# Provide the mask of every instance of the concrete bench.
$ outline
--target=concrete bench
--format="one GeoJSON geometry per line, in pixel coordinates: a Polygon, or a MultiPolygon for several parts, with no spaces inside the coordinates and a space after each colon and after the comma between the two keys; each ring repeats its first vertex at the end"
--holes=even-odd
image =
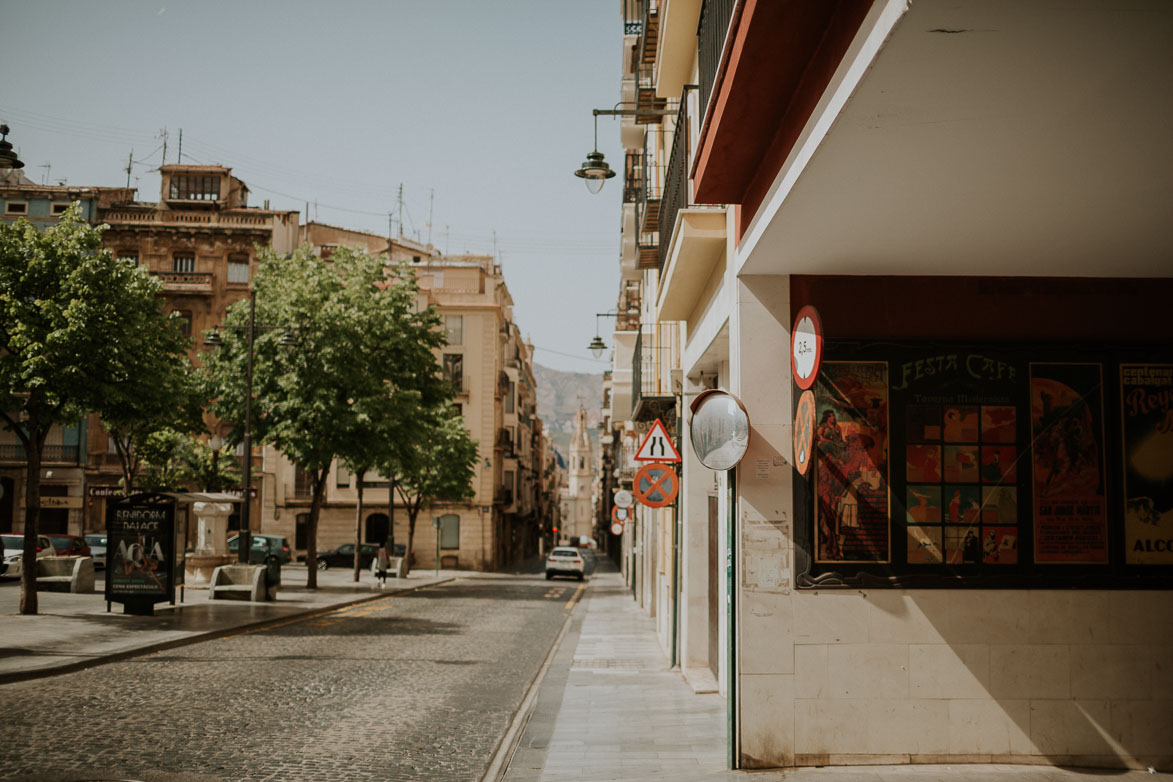
{"type": "MultiPolygon", "coordinates": [[[[406,577],[406,557],[389,557],[388,576],[401,579],[406,577]]],[[[373,559],[371,563],[370,569],[372,576],[378,577],[378,566],[377,559],[373,559]]]]}
{"type": "Polygon", "coordinates": [[[76,593],[93,593],[95,584],[93,561],[91,557],[66,556],[68,557],[44,557],[36,560],[36,581],[39,587],[49,591],[76,593]]]}
{"type": "Polygon", "coordinates": [[[253,565],[234,564],[215,567],[209,587],[211,599],[233,599],[260,602],[269,598],[265,575],[265,567],[253,565]]]}

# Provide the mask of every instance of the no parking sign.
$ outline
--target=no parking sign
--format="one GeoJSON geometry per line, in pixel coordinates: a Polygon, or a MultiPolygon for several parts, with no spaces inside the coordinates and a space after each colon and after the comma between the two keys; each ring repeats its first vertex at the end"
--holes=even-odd
{"type": "Polygon", "coordinates": [[[677,495],[679,488],[679,482],[674,469],[670,464],[658,463],[651,463],[640,468],[635,474],[633,480],[633,491],[637,499],[646,506],[656,508],[663,507],[673,502],[677,495]]]}

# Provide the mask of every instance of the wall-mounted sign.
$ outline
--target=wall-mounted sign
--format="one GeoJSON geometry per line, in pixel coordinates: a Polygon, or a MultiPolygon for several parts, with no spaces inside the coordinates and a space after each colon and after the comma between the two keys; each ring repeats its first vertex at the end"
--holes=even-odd
{"type": "Polygon", "coordinates": [[[821,363],[823,348],[823,334],[821,322],[816,309],[810,305],[805,305],[798,313],[792,331],[792,370],[795,381],[802,390],[810,389],[816,381],[821,363]]]}
{"type": "Polygon", "coordinates": [[[745,455],[749,445],[750,425],[747,411],[739,399],[726,391],[718,390],[708,390],[698,395],[691,405],[690,439],[693,449],[702,465],[712,470],[726,471],[737,465],[745,455]]]}
{"type": "Polygon", "coordinates": [[[612,508],[612,519],[614,523],[623,524],[630,520],[632,515],[631,509],[617,506],[612,508]]]}
{"type": "Polygon", "coordinates": [[[650,463],[640,468],[633,477],[633,490],[637,499],[646,506],[656,508],[663,507],[673,502],[677,495],[679,488],[679,482],[674,469],[671,465],[662,463],[650,463]]]}
{"type": "Polygon", "coordinates": [[[621,489],[615,493],[613,500],[614,505],[623,508],[631,508],[634,503],[634,498],[631,492],[625,489],[621,489]]]}
{"type": "Polygon", "coordinates": [[[635,454],[634,459],[640,461],[681,462],[680,454],[674,446],[665,426],[661,420],[657,419],[635,454]]]}
{"type": "Polygon", "coordinates": [[[40,508],[79,508],[83,507],[83,498],[79,496],[40,496],[40,508]]]}
{"type": "Polygon", "coordinates": [[[793,433],[795,465],[800,475],[806,475],[812,462],[815,422],[815,402],[813,390],[806,390],[800,396],[796,413],[793,433]]]}

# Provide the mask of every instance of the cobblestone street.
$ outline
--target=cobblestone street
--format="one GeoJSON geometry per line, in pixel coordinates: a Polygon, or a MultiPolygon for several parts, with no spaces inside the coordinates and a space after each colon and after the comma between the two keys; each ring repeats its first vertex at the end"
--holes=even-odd
{"type": "Polygon", "coordinates": [[[389,597],[310,618],[65,675],[0,685],[0,731],[5,749],[0,779],[166,779],[172,775],[219,780],[479,780],[563,623],[578,584],[548,583],[540,576],[485,575],[389,597]]]}

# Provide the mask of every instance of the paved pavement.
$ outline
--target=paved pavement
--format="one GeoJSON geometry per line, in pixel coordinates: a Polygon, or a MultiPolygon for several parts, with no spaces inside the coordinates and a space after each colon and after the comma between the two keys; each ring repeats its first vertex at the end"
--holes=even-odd
{"type": "Polygon", "coordinates": [[[502,779],[508,782],[562,782],[671,779],[680,782],[741,779],[748,782],[928,782],[932,780],[958,780],[1046,782],[1082,782],[1109,777],[1119,780],[1173,779],[1173,775],[1100,769],[1082,770],[1026,765],[939,765],[842,767],[746,772],[726,769],[726,700],[717,694],[695,694],[677,671],[672,671],[655,635],[654,622],[636,607],[613,565],[603,562],[576,609],[566,635],[554,653],[532,700],[532,710],[502,779]]]}
{"type": "Polygon", "coordinates": [[[127,616],[116,602],[107,614],[101,570],[94,594],[78,594],[38,591],[38,616],[19,615],[20,580],[0,580],[0,683],[62,673],[121,658],[152,652],[367,600],[406,589],[415,589],[458,577],[459,571],[414,570],[401,584],[390,578],[382,591],[369,572],[364,570],[357,585],[349,568],[318,571],[318,590],[305,589],[307,572],[303,564],[282,567],[282,585],[275,601],[258,603],[230,600],[210,601],[207,589],[187,589],[175,606],[157,603],[154,617],[127,616]]]}

